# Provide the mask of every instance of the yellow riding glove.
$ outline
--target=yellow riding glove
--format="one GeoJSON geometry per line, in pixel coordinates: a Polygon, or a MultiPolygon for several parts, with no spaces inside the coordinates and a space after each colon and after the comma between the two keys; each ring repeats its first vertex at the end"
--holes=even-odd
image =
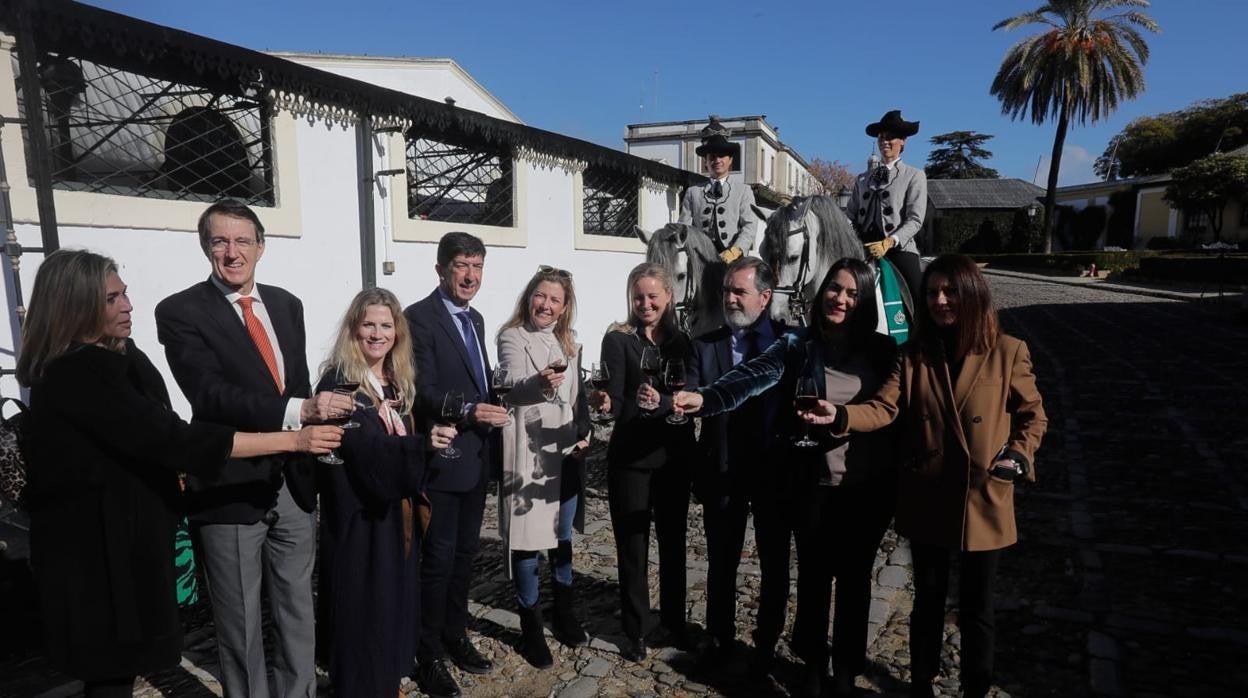
{"type": "Polygon", "coordinates": [[[723,262],[730,264],[731,263],[742,256],[743,252],[739,247],[733,246],[719,253],[719,256],[723,262]]]}
{"type": "Polygon", "coordinates": [[[891,237],[887,237],[882,240],[877,242],[867,243],[865,246],[866,251],[874,258],[878,259],[884,257],[886,253],[896,245],[895,239],[891,237]]]}

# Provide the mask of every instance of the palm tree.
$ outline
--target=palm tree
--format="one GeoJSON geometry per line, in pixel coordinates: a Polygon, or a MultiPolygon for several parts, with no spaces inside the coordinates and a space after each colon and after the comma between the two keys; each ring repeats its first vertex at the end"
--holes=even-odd
{"type": "Polygon", "coordinates": [[[1062,151],[1071,118],[1082,124],[1097,121],[1109,115],[1122,100],[1136,97],[1144,88],[1143,68],[1149,56],[1149,47],[1137,27],[1156,33],[1161,29],[1153,19],[1136,8],[1149,8],[1149,0],[1054,0],[1032,11],[1000,21],[992,28],[1010,30],[1035,23],[1048,28],[1013,45],[1005,55],[989,92],[1002,102],[1002,111],[1013,119],[1030,117],[1035,125],[1056,117],[1057,124],[1047,185],[1044,218],[1046,252],[1051,252],[1054,221],[1055,195],[1062,151]]]}

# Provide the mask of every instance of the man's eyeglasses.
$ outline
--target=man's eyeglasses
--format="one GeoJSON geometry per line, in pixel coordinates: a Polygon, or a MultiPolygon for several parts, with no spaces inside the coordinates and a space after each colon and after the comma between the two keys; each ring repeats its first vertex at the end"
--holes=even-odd
{"type": "Polygon", "coordinates": [[[211,238],[209,245],[211,250],[216,251],[225,251],[232,243],[236,249],[243,251],[247,251],[257,246],[257,241],[253,239],[243,238],[237,238],[232,240],[225,238],[211,238]]]}
{"type": "Polygon", "coordinates": [[[539,273],[546,274],[552,274],[560,278],[572,280],[572,273],[566,270],[547,265],[540,265],[538,269],[539,273]]]}

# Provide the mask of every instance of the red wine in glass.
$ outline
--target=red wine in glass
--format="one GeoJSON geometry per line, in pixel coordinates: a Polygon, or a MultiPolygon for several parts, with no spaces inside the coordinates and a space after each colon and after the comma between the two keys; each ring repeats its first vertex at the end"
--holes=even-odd
{"type": "MultiPolygon", "coordinates": [[[[464,399],[462,393],[448,392],[445,396],[439,418],[440,423],[456,427],[463,419],[464,399]]],[[[446,459],[458,459],[462,453],[454,447],[453,443],[441,451],[442,457],[446,459]]]]}
{"type": "MultiPolygon", "coordinates": [[[[669,360],[664,367],[663,376],[663,383],[666,389],[673,394],[686,386],[686,372],[684,360],[669,360]]],[[[667,417],[665,421],[670,424],[683,424],[688,422],[688,418],[683,413],[679,414],[673,413],[667,417]]]]}
{"type": "Polygon", "coordinates": [[[819,399],[817,395],[797,395],[795,398],[796,406],[799,411],[810,411],[815,409],[818,405],[818,401],[819,399]]]}
{"type": "Polygon", "coordinates": [[[556,359],[549,364],[548,368],[557,374],[564,373],[568,367],[567,361],[563,359],[556,359]]]}
{"type": "MultiPolygon", "coordinates": [[[[818,392],[814,377],[807,375],[800,375],[796,382],[795,391],[795,399],[796,409],[800,411],[809,411],[815,409],[818,404],[818,392]]],[[[811,438],[809,432],[809,426],[803,423],[803,433],[801,437],[793,442],[795,446],[806,448],[817,446],[818,442],[811,438]]]]}

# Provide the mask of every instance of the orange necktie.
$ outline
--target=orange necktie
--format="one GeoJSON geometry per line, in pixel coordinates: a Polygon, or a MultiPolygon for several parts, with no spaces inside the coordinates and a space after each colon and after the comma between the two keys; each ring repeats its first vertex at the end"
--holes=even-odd
{"type": "Polygon", "coordinates": [[[268,336],[264,327],[252,309],[254,298],[248,297],[241,297],[237,302],[241,306],[245,325],[264,362],[268,368],[276,385],[279,394],[283,392],[283,387],[274,352],[268,336]]]}

